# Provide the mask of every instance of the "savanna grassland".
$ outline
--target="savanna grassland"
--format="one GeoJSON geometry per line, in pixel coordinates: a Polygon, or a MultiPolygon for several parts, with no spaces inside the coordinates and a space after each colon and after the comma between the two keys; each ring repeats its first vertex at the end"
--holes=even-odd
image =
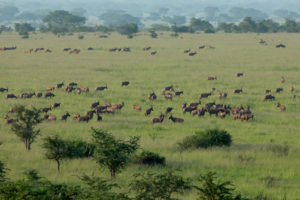
{"type": "MultiPolygon", "coordinates": [[[[0,87],[9,88],[9,93],[19,94],[23,92],[45,92],[46,87],[53,86],[62,81],[66,84],[72,81],[79,83],[79,87],[89,87],[91,92],[82,94],[72,93],[68,94],[62,89],[54,89],[54,99],[37,98],[12,100],[4,98],[7,93],[0,93],[0,137],[0,158],[10,170],[7,177],[14,179],[22,178],[24,170],[37,169],[41,175],[52,181],[76,184],[81,183],[77,176],[86,173],[109,178],[108,170],[99,168],[93,159],[64,160],[59,174],[56,169],[56,163],[45,158],[41,140],[46,136],[57,134],[67,139],[81,139],[87,141],[92,140],[90,127],[104,128],[117,137],[125,139],[129,136],[141,136],[140,143],[141,148],[155,152],[166,157],[167,167],[147,167],[131,164],[121,173],[117,175],[116,182],[125,190],[134,173],[152,170],[178,169],[183,176],[194,179],[201,174],[210,171],[215,171],[222,180],[230,180],[242,194],[251,198],[262,192],[272,199],[300,199],[300,82],[300,34],[184,34],[177,38],[170,37],[168,33],[161,33],[157,39],[151,39],[147,33],[141,33],[132,40],[114,33],[107,38],[99,38],[97,34],[80,34],[86,37],[82,40],[78,40],[77,35],[56,37],[50,34],[35,34],[24,40],[14,34],[0,34],[0,47],[18,45],[17,51],[0,51],[0,87]],[[10,126],[5,124],[4,117],[10,107],[17,104],[32,106],[39,108],[49,106],[55,102],[60,102],[62,107],[50,112],[58,118],[67,111],[72,115],[76,113],[86,113],[90,108],[90,104],[99,100],[102,104],[109,100],[112,104],[125,103],[124,108],[113,115],[103,115],[103,122],[98,122],[94,119],[88,123],[80,123],[70,118],[66,121],[45,122],[40,125],[41,134],[33,144],[31,152],[26,152],[24,144],[10,131],[10,126]],[[207,115],[203,118],[194,117],[188,113],[183,115],[180,105],[185,102],[197,102],[201,93],[208,92],[214,87],[218,90],[211,97],[202,100],[202,105],[212,101],[233,106],[249,105],[254,115],[254,120],[245,121],[235,120],[230,115],[223,119],[207,115]],[[177,143],[194,132],[216,127],[227,131],[232,135],[233,143],[231,147],[181,151],[177,147],[177,143]],[[173,116],[184,118],[184,124],[173,124],[169,119],[160,124],[152,124],[151,119],[157,116],[169,106],[174,107],[173,116]],[[176,90],[184,90],[182,97],[174,97],[173,101],[165,100],[162,94],[163,88],[172,84],[176,90]],[[41,47],[51,49],[53,53],[40,53],[24,54],[25,49],[41,47]],[[277,100],[268,103],[263,100],[265,89],[271,89],[277,100]],[[115,47],[130,47],[132,52],[109,52],[108,49],[115,47]],[[70,47],[82,50],[78,55],[65,53],[61,49],[70,47]],[[150,102],[147,97],[153,90],[158,96],[158,100],[150,102]],[[228,92],[228,98],[220,101],[217,97],[218,92],[228,92]],[[150,116],[145,117],[143,111],[151,106],[155,109],[150,116]],[[157,56],[141,49],[150,45],[153,51],[158,51],[157,56]],[[199,52],[192,57],[182,52],[187,49],[199,52]],[[215,49],[197,49],[202,44],[213,45],[215,49]],[[95,87],[108,85],[108,90],[95,92],[95,87]],[[276,106],[278,102],[286,106],[286,112],[282,112],[276,106]],[[142,106],[142,113],[132,109],[134,103],[142,106]],[[296,100],[292,98],[292,93],[288,90],[291,86],[295,87],[296,100]],[[281,43],[288,46],[284,49],[276,49],[275,45],[281,43]],[[121,87],[121,81],[130,81],[129,87],[121,87]],[[242,88],[244,92],[240,94],[233,94],[233,90],[242,88]],[[207,76],[217,76],[217,81],[208,81],[207,76]],[[268,45],[259,45],[260,38],[266,40],[268,45]],[[237,72],[244,72],[244,77],[234,77],[237,72]],[[277,95],[275,89],[281,87],[285,90],[277,95]],[[280,83],[281,75],[285,77],[286,83],[280,83]],[[93,47],[94,51],[88,51],[87,47],[93,47]]],[[[178,197],[182,199],[195,199],[196,194],[192,192],[178,197]]]]}

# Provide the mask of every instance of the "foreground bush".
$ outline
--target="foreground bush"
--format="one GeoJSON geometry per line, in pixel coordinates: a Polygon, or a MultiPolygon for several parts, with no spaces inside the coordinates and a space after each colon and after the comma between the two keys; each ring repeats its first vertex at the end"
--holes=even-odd
{"type": "Polygon", "coordinates": [[[194,186],[198,192],[198,199],[201,200],[247,200],[246,198],[242,198],[240,194],[233,194],[235,193],[235,189],[233,185],[228,181],[224,182],[218,181],[216,179],[216,174],[212,172],[209,172],[205,175],[203,175],[199,177],[200,186],[194,186]]]}
{"type": "Polygon", "coordinates": [[[196,148],[206,148],[216,146],[230,146],[232,141],[231,136],[228,132],[224,130],[214,129],[210,129],[205,131],[200,132],[196,132],[193,136],[189,136],[183,139],[182,143],[178,143],[179,147],[183,149],[196,148]]]}
{"type": "Polygon", "coordinates": [[[191,188],[189,181],[178,175],[177,175],[172,171],[167,171],[169,172],[159,173],[155,173],[149,172],[145,174],[137,174],[135,175],[135,179],[131,184],[130,186],[132,191],[134,191],[136,195],[135,199],[138,200],[158,200],[156,199],[165,200],[172,200],[172,194],[177,193],[182,193],[186,190],[191,188]]]}
{"type": "Polygon", "coordinates": [[[138,155],[136,161],[138,164],[151,165],[165,165],[165,157],[160,156],[159,154],[148,151],[142,151],[140,155],[138,155]]]}

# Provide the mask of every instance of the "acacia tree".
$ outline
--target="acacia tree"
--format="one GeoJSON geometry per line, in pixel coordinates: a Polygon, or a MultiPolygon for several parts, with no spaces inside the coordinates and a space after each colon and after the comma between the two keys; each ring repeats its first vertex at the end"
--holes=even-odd
{"type": "Polygon", "coordinates": [[[40,116],[40,110],[37,109],[33,107],[32,109],[27,109],[22,105],[20,106],[15,106],[16,117],[18,121],[16,123],[12,124],[11,129],[14,133],[14,134],[18,136],[25,145],[26,150],[30,151],[31,147],[31,145],[35,140],[35,139],[40,133],[40,129],[35,129],[35,126],[39,124],[42,120],[40,116]]]}
{"type": "Polygon", "coordinates": [[[176,174],[171,170],[166,172],[160,173],[155,173],[149,172],[145,174],[135,174],[135,179],[130,185],[131,190],[135,191],[136,195],[135,199],[140,200],[154,200],[158,199],[165,200],[174,200],[171,195],[174,193],[182,193],[186,190],[191,188],[189,179],[185,180],[182,176],[176,174]]]}
{"type": "Polygon", "coordinates": [[[110,172],[112,180],[114,177],[115,179],[115,174],[123,169],[129,160],[129,155],[136,151],[139,146],[138,144],[139,138],[137,137],[132,137],[127,141],[118,140],[114,138],[115,137],[103,130],[91,128],[93,132],[92,136],[95,144],[95,147],[94,158],[96,161],[100,166],[108,168],[110,172]]]}
{"type": "Polygon", "coordinates": [[[86,18],[84,17],[74,15],[66,11],[62,10],[57,10],[48,14],[43,20],[44,23],[47,23],[48,27],[49,30],[55,34],[62,33],[70,32],[75,30],[76,27],[84,24],[86,20],[86,18]]]}
{"type": "Polygon", "coordinates": [[[51,160],[55,160],[57,164],[57,169],[59,173],[60,171],[60,166],[61,160],[67,157],[66,152],[66,146],[65,141],[61,139],[58,135],[53,136],[55,137],[51,137],[49,136],[44,139],[43,148],[47,149],[46,150],[46,155],[45,153],[46,158],[51,160]]]}

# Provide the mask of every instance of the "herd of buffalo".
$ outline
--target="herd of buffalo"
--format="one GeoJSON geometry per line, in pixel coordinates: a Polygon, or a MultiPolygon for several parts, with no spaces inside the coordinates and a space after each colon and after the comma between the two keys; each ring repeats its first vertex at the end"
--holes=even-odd
{"type": "MultiPolygon", "coordinates": [[[[241,106],[237,107],[232,107],[231,105],[217,104],[214,102],[207,103],[201,107],[201,99],[207,98],[216,93],[216,88],[212,88],[209,93],[201,93],[198,102],[184,103],[181,106],[183,113],[189,113],[193,116],[203,117],[206,113],[210,116],[213,115],[222,119],[228,116],[232,115],[235,120],[239,119],[242,121],[251,119],[254,120],[254,116],[249,106],[245,107],[241,106]]],[[[94,115],[96,116],[98,121],[101,121],[104,114],[113,114],[121,109],[125,106],[124,102],[113,105],[107,101],[103,105],[98,101],[90,104],[90,110],[88,110],[84,116],[78,113],[73,114],[73,118],[81,122],[88,122],[93,119],[94,115]]],[[[63,82],[58,84],[54,87],[47,87],[45,93],[40,92],[24,93],[17,95],[10,93],[8,88],[0,88],[1,93],[6,93],[6,99],[18,98],[27,99],[34,97],[39,98],[53,98],[56,96],[52,91],[60,89],[65,85],[63,82]]],[[[159,116],[152,119],[152,123],[162,123],[167,115],[173,123],[180,123],[184,122],[184,119],[175,117],[172,114],[173,107],[167,107],[159,116]]],[[[167,100],[171,100],[175,97],[183,95],[184,91],[175,91],[172,85],[163,88],[162,96],[167,100]]],[[[54,103],[53,105],[40,109],[41,113],[44,113],[44,121],[52,121],[57,119],[56,116],[47,114],[50,111],[59,108],[62,103],[54,103]]],[[[83,93],[87,93],[91,90],[87,87],[83,88],[78,87],[78,83],[71,82],[63,89],[68,93],[75,92],[79,94],[83,93]]],[[[9,114],[16,112],[12,106],[5,116],[6,123],[9,124],[16,122],[18,120],[9,117],[9,114]]],[[[264,101],[270,101],[275,100],[275,96],[268,94],[272,91],[268,89],[265,92],[264,101]]],[[[157,98],[156,92],[151,92],[148,96],[149,101],[154,102],[157,98]]],[[[152,106],[144,110],[144,116],[149,116],[153,110],[152,106]]],[[[107,85],[103,86],[95,87],[95,91],[102,91],[108,89],[107,85]]],[[[229,95],[226,93],[218,93],[217,95],[219,99],[225,99],[229,95]]],[[[67,112],[59,118],[62,120],[67,120],[71,115],[67,112]]],[[[281,111],[285,111],[286,107],[278,102],[277,106],[281,111]]],[[[138,105],[133,105],[133,109],[137,111],[142,111],[142,107],[138,105]]],[[[235,89],[232,93],[237,94],[243,93],[243,89],[235,89]]],[[[206,79],[209,81],[213,81],[217,80],[217,76],[211,76],[206,79]]],[[[121,87],[127,86],[131,83],[128,81],[122,81],[121,87]]],[[[276,88],[275,92],[280,94],[283,90],[283,88],[276,88]]],[[[244,73],[236,73],[236,78],[244,76],[244,73]]],[[[292,93],[296,90],[292,86],[290,90],[292,93]]],[[[281,77],[281,83],[285,82],[284,77],[281,77]]],[[[292,98],[296,98],[295,93],[292,98]]]]}

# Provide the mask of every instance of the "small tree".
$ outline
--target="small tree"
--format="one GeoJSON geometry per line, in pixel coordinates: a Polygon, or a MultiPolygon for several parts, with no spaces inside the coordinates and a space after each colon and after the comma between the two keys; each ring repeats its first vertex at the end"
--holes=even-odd
{"type": "Polygon", "coordinates": [[[42,120],[40,117],[40,111],[37,109],[33,107],[32,109],[27,109],[23,106],[16,106],[15,108],[17,120],[18,120],[16,123],[12,124],[11,130],[21,139],[25,145],[26,150],[30,151],[31,147],[31,145],[34,141],[36,137],[40,134],[40,130],[39,129],[35,129],[35,126],[41,122],[42,120]]]}
{"type": "Polygon", "coordinates": [[[98,164],[109,169],[111,176],[111,178],[115,178],[116,171],[117,172],[118,172],[123,168],[124,168],[129,159],[129,157],[132,153],[136,151],[139,146],[138,144],[139,138],[137,137],[133,137],[128,140],[130,141],[124,141],[115,139],[112,135],[100,129],[96,129],[92,128],[93,133],[93,137],[95,145],[95,149],[94,158],[98,164]]]}
{"type": "Polygon", "coordinates": [[[57,135],[53,137],[49,137],[49,136],[44,139],[43,148],[47,149],[46,150],[46,155],[45,153],[46,158],[51,160],[55,160],[57,164],[57,169],[59,173],[60,171],[60,164],[62,159],[66,158],[66,148],[65,141],[61,139],[58,135],[57,135]]]}
{"type": "Polygon", "coordinates": [[[138,28],[137,24],[129,23],[131,24],[126,24],[122,26],[119,26],[117,29],[118,32],[122,35],[131,35],[138,32],[138,28]]]}
{"type": "Polygon", "coordinates": [[[140,200],[154,200],[158,199],[163,200],[172,200],[173,198],[171,197],[173,193],[183,193],[186,189],[190,189],[189,180],[186,180],[182,177],[178,175],[174,174],[173,170],[168,172],[160,173],[153,173],[149,172],[146,174],[135,174],[135,180],[131,183],[130,188],[131,186],[131,190],[135,191],[136,195],[135,199],[140,200]]]}
{"type": "Polygon", "coordinates": [[[35,28],[30,25],[32,24],[26,23],[16,23],[14,24],[15,30],[15,31],[19,33],[19,35],[20,35],[24,36],[29,34],[27,33],[35,30],[35,28]]]}
{"type": "Polygon", "coordinates": [[[157,38],[158,34],[154,31],[156,30],[151,29],[150,31],[149,29],[150,35],[150,37],[153,38],[157,38]]]}
{"type": "Polygon", "coordinates": [[[223,182],[218,181],[218,182],[215,181],[216,177],[216,173],[210,172],[203,176],[200,176],[199,180],[201,184],[201,186],[194,186],[198,192],[198,199],[201,200],[247,200],[244,198],[242,198],[240,194],[236,195],[234,193],[235,189],[233,185],[229,181],[223,182]]]}

